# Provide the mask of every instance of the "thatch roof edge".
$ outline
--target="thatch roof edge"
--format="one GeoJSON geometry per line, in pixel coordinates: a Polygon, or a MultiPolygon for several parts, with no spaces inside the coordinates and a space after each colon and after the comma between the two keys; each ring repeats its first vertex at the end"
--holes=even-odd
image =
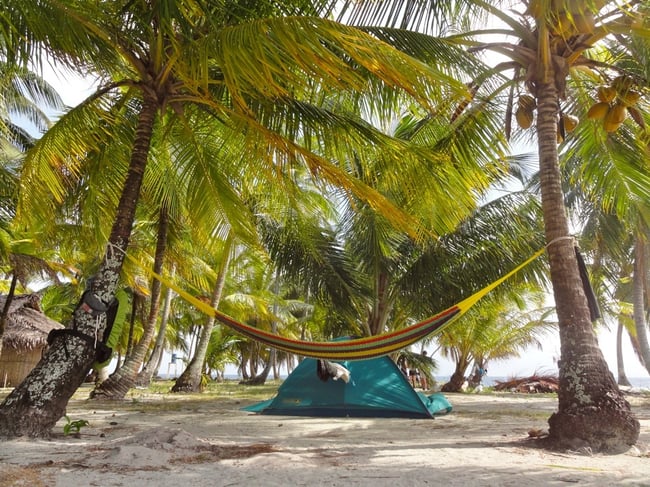
{"type": "MultiPolygon", "coordinates": [[[[12,348],[18,350],[31,350],[35,348],[45,346],[49,332],[53,329],[60,329],[65,327],[63,325],[51,319],[41,312],[39,307],[40,297],[34,294],[15,296],[11,302],[4,334],[2,338],[3,343],[3,347],[12,348]]],[[[0,310],[4,307],[6,296],[0,296],[0,310]]]]}

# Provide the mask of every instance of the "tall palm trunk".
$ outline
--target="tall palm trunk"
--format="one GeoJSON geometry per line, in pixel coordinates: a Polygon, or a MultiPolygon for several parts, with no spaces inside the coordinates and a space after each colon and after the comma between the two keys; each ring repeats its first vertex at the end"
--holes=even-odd
{"type": "MultiPolygon", "coordinates": [[[[131,388],[135,385],[135,381],[155,332],[160,304],[161,284],[157,278],[153,278],[151,286],[151,301],[149,313],[144,328],[143,335],[138,343],[126,358],[120,369],[97,387],[91,394],[91,398],[111,399],[116,400],[123,399],[131,388]]],[[[169,220],[166,210],[161,209],[159,222],[156,248],[153,267],[153,273],[161,274],[163,267],[167,244],[169,220]]]]}
{"type": "MultiPolygon", "coordinates": [[[[210,316],[203,327],[196,348],[194,355],[181,375],[176,381],[172,388],[172,392],[197,392],[201,390],[202,386],[201,382],[203,367],[215,321],[214,317],[210,316]]],[[[212,307],[216,308],[220,300],[224,287],[230,260],[233,238],[230,234],[226,241],[224,248],[223,256],[214,289],[212,294],[210,303],[212,307]]]]}
{"type": "Polygon", "coordinates": [[[161,314],[161,320],[153,350],[148,360],[136,379],[136,384],[140,386],[148,387],[152,380],[153,376],[157,371],[161,361],[164,349],[166,328],[169,318],[172,297],[173,295],[171,288],[167,288],[164,299],[161,314]]]}
{"type": "Polygon", "coordinates": [[[621,394],[598,346],[593,329],[587,301],[581,280],[573,242],[570,236],[562,189],[556,140],[559,111],[559,97],[557,87],[553,81],[555,73],[546,73],[546,79],[539,80],[536,89],[538,112],[537,127],[542,203],[551,277],[559,325],[561,352],[559,371],[558,411],[549,418],[549,440],[554,446],[573,449],[586,446],[595,451],[615,452],[627,450],[638,438],[640,425],[632,413],[629,404],[621,394]]]}
{"type": "Polygon", "coordinates": [[[625,327],[620,317],[617,329],[616,342],[617,372],[618,378],[617,382],[619,386],[632,386],[628,379],[626,375],[624,364],[624,357],[622,349],[622,342],[623,334],[625,327]]]}
{"type": "Polygon", "coordinates": [[[102,314],[98,315],[92,309],[100,307],[95,300],[107,305],[113,301],[130,237],[140,190],[147,161],[158,103],[154,97],[145,95],[136,130],[130,164],[105,254],[97,274],[93,280],[90,288],[91,304],[82,299],[74,313],[71,323],[66,330],[76,330],[76,334],[57,334],[37,365],[28,375],[6,398],[0,407],[0,436],[9,437],[21,436],[46,437],[59,418],[63,416],[69,399],[83,382],[96,359],[96,349],[93,340],[84,337],[103,337],[107,323],[102,314]]]}
{"type": "Polygon", "coordinates": [[[271,348],[269,358],[261,372],[246,380],[242,380],[239,384],[252,385],[264,385],[275,363],[276,357],[276,350],[271,348]]]}
{"type": "Polygon", "coordinates": [[[633,280],[633,311],[634,321],[639,347],[639,351],[646,370],[650,373],[650,347],[648,337],[645,315],[645,287],[646,277],[645,254],[645,244],[643,236],[639,234],[636,238],[633,280]]]}
{"type": "Polygon", "coordinates": [[[125,358],[126,360],[132,354],[133,350],[134,332],[139,309],[144,301],[145,296],[138,291],[133,288],[132,295],[132,303],[129,324],[129,328],[125,358]]]}
{"type": "Polygon", "coordinates": [[[370,335],[377,335],[383,332],[393,307],[393,302],[390,295],[389,288],[389,275],[385,272],[379,272],[376,278],[376,288],[373,307],[370,311],[368,319],[368,331],[370,335]]]}

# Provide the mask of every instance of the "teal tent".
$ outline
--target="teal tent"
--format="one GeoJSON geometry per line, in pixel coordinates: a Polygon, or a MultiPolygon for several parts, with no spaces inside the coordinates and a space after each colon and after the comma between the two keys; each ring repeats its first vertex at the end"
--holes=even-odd
{"type": "Polygon", "coordinates": [[[317,360],[309,358],[304,359],[279,387],[277,394],[274,398],[242,408],[247,411],[266,414],[302,416],[337,417],[384,417],[431,418],[435,415],[445,414],[451,411],[452,407],[443,395],[438,393],[428,396],[413,389],[408,380],[388,356],[365,360],[337,362],[350,371],[350,379],[348,383],[340,379],[323,381],[317,376],[317,360]]]}

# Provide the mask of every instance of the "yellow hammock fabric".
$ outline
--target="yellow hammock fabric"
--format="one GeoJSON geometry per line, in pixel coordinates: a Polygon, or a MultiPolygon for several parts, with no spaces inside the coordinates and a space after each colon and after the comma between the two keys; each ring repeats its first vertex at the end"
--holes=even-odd
{"type": "Polygon", "coordinates": [[[544,248],[510,272],[463,301],[443,311],[420,322],[400,330],[375,336],[332,342],[314,342],[287,338],[260,330],[237,321],[184,291],[163,277],[151,271],[146,271],[205,314],[209,315],[243,335],[276,349],[307,357],[337,361],[363,360],[389,354],[404,348],[435,332],[440,332],[442,328],[461,316],[480,299],[542,254],[544,248]]]}

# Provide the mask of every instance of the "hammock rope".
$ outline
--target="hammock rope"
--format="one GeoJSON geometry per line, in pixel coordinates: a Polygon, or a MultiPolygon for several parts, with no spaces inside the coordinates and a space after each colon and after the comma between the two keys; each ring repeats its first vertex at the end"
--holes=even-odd
{"type": "MultiPolygon", "coordinates": [[[[212,317],[243,335],[273,348],[311,358],[339,361],[364,360],[390,354],[408,346],[435,332],[439,332],[445,327],[460,317],[482,298],[533,261],[545,251],[544,247],[527,260],[500,278],[464,300],[431,317],[402,329],[384,334],[342,341],[326,342],[298,340],[284,337],[261,330],[237,321],[188,293],[164,277],[150,270],[144,269],[148,274],[157,279],[205,314],[212,317]]],[[[125,255],[136,265],[142,267],[131,256],[125,255]]]]}

